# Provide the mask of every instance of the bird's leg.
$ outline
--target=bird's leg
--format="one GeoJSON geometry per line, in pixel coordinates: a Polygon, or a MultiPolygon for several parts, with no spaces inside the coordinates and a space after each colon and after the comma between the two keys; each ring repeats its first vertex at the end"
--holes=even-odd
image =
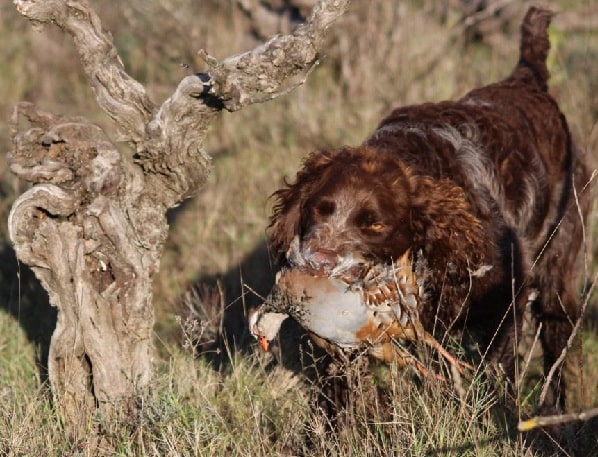
{"type": "Polygon", "coordinates": [[[431,376],[440,381],[446,381],[446,379],[440,375],[431,372],[411,354],[407,350],[403,349],[393,342],[393,341],[377,345],[369,348],[368,353],[372,356],[386,363],[395,363],[400,367],[411,365],[424,377],[426,378],[431,376]]]}
{"type": "MultiPolygon", "coordinates": [[[[390,326],[384,328],[384,333],[392,340],[422,341],[428,346],[435,350],[453,366],[455,367],[460,374],[465,375],[464,369],[475,371],[474,367],[456,358],[449,353],[432,335],[425,331],[419,322],[411,320],[409,325],[404,326],[397,322],[393,322],[390,326]]],[[[377,344],[375,354],[370,350],[373,356],[387,362],[393,361],[398,363],[396,357],[406,360],[410,358],[414,360],[412,356],[407,351],[397,348],[397,345],[392,343],[387,343],[383,344],[377,344]],[[391,355],[393,346],[399,353],[398,357],[391,355]],[[391,349],[383,347],[390,345],[391,349]]],[[[401,363],[401,366],[412,364],[418,365],[413,362],[401,363]]],[[[417,368],[423,374],[423,366],[417,368]]]]}
{"type": "Polygon", "coordinates": [[[424,343],[434,349],[452,365],[461,375],[465,375],[464,367],[465,368],[474,372],[475,367],[452,356],[432,335],[427,332],[424,332],[424,337],[423,339],[424,343]]]}
{"type": "Polygon", "coordinates": [[[340,360],[346,365],[350,363],[346,353],[342,348],[335,344],[325,339],[320,337],[312,332],[308,332],[311,340],[319,347],[325,351],[329,355],[333,358],[340,360]]]}
{"type": "Polygon", "coordinates": [[[393,342],[388,342],[369,347],[368,352],[369,354],[385,363],[395,363],[401,367],[414,364],[414,357],[407,351],[397,346],[393,342]]]}

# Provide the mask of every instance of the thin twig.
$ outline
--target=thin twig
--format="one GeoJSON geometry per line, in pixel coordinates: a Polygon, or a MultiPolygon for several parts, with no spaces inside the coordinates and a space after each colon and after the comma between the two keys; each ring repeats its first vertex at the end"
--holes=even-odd
{"type": "Polygon", "coordinates": [[[526,432],[534,429],[538,427],[542,427],[550,425],[556,425],[563,424],[575,421],[585,421],[598,416],[598,407],[578,412],[559,415],[547,416],[537,416],[524,421],[519,422],[518,429],[521,432],[526,432]]]}

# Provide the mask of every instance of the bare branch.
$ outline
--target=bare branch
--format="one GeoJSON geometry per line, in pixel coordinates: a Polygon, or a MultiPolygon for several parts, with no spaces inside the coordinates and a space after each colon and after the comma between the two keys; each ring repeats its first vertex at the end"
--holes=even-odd
{"type": "Polygon", "coordinates": [[[576,413],[548,416],[537,416],[524,421],[519,422],[518,429],[521,432],[526,432],[534,429],[538,427],[542,427],[550,425],[557,425],[577,421],[585,421],[597,416],[598,416],[598,406],[597,408],[593,408],[576,413]]]}
{"type": "MultiPolygon", "coordinates": [[[[210,158],[203,149],[203,143],[208,127],[216,113],[223,108],[233,111],[249,104],[263,102],[287,93],[302,83],[317,61],[317,53],[327,29],[345,10],[349,0],[323,0],[315,6],[307,22],[297,28],[293,35],[275,37],[266,44],[246,53],[228,58],[219,64],[215,59],[205,56],[211,67],[208,81],[200,75],[185,77],[172,95],[156,110],[143,87],[126,73],[109,33],[102,31],[100,20],[85,0],[15,0],[18,10],[32,21],[42,24],[53,23],[72,35],[88,78],[100,106],[116,122],[120,140],[134,142],[138,160],[148,179],[156,184],[146,186],[151,195],[165,206],[170,207],[196,192],[210,171],[210,158]]],[[[40,173],[29,166],[29,173],[40,173]]],[[[16,162],[12,167],[16,171],[20,166],[16,162]]],[[[48,164],[43,170],[52,173],[48,164]]]]}
{"type": "Polygon", "coordinates": [[[211,159],[203,147],[208,128],[221,106],[218,101],[205,95],[205,84],[198,74],[183,79],[174,92],[162,105],[146,128],[147,139],[137,145],[138,162],[142,167],[149,182],[145,189],[151,197],[169,209],[182,200],[194,194],[205,180],[211,170],[211,159]]]}
{"type": "Polygon", "coordinates": [[[219,63],[203,50],[199,53],[210,68],[209,72],[214,81],[213,90],[216,95],[223,103],[224,108],[230,111],[236,111],[247,105],[276,97],[277,92],[284,92],[286,86],[291,80],[312,67],[318,58],[318,53],[327,30],[332,23],[343,14],[349,4],[349,0],[324,0],[315,5],[306,23],[299,26],[292,35],[276,36],[262,46],[248,52],[228,58],[219,63]]]}
{"type": "Polygon", "coordinates": [[[20,14],[39,24],[55,24],[72,36],[86,74],[100,106],[115,122],[119,129],[121,140],[137,142],[145,136],[145,126],[152,116],[154,107],[142,85],[126,73],[114,45],[110,34],[103,31],[98,16],[91,8],[86,0],[13,0],[20,14]]]}
{"type": "Polygon", "coordinates": [[[144,170],[160,181],[160,185],[153,186],[160,191],[154,196],[169,207],[195,192],[202,183],[210,167],[210,158],[203,149],[203,141],[210,123],[218,111],[223,108],[234,111],[250,104],[264,102],[285,94],[302,84],[317,63],[317,52],[330,25],[345,11],[350,0],[322,0],[314,8],[307,22],[297,28],[294,34],[274,37],[266,44],[248,52],[228,58],[221,62],[201,51],[210,69],[208,74],[200,74],[184,78],[175,91],[162,105],[147,127],[148,139],[137,147],[139,162],[144,170]]]}

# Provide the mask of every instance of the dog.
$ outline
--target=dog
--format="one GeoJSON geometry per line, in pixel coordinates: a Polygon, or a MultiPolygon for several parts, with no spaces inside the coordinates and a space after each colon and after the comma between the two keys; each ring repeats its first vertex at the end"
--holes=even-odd
{"type": "MultiPolygon", "coordinates": [[[[520,336],[523,314],[529,301],[540,330],[546,375],[567,346],[575,323],[580,316],[575,287],[577,257],[583,242],[583,225],[589,210],[589,195],[583,188],[589,181],[589,172],[581,151],[575,147],[565,117],[549,92],[546,60],[550,45],[547,30],[553,14],[547,10],[535,7],[529,8],[521,27],[520,58],[509,78],[470,92],[458,100],[399,107],[390,113],[361,145],[309,153],[295,179],[273,194],[274,206],[268,230],[271,249],[281,264],[292,267],[286,255],[294,239],[299,239],[298,251],[304,262],[330,271],[351,256],[376,264],[392,264],[407,251],[422,253],[430,273],[425,286],[425,302],[419,317],[425,331],[440,339],[454,330],[465,331],[474,338],[482,354],[502,368],[510,380],[514,380],[517,342],[520,336]]],[[[579,399],[580,340],[574,337],[558,376],[552,378],[548,404],[575,407],[579,399]]]]}

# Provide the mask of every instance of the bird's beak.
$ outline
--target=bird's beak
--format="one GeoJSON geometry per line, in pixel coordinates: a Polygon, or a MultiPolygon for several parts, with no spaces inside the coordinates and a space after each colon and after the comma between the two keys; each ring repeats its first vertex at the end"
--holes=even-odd
{"type": "Polygon", "coordinates": [[[260,346],[264,352],[268,352],[269,348],[269,343],[268,339],[264,336],[259,336],[258,341],[258,342],[260,346]]]}
{"type": "Polygon", "coordinates": [[[280,328],[281,324],[288,316],[288,314],[277,312],[253,312],[249,317],[249,325],[250,331],[253,337],[256,338],[263,351],[269,351],[270,343],[276,336],[280,328]]]}
{"type": "Polygon", "coordinates": [[[260,332],[257,327],[257,323],[252,321],[257,320],[256,317],[255,319],[256,314],[250,318],[250,324],[251,332],[256,339],[257,339],[260,346],[264,352],[268,352],[269,348],[269,341],[266,337],[266,336],[260,334],[260,332]]]}

